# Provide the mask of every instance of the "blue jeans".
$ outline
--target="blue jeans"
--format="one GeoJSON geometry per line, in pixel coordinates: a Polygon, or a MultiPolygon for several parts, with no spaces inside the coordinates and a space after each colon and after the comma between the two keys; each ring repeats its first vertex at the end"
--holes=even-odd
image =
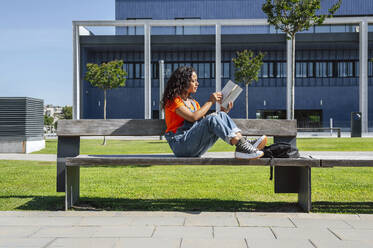
{"type": "Polygon", "coordinates": [[[236,136],[236,133],[241,131],[229,116],[224,112],[220,112],[211,114],[200,120],[193,123],[185,121],[183,126],[175,133],[169,132],[164,135],[176,157],[200,157],[220,138],[231,145],[230,140],[236,136]]]}

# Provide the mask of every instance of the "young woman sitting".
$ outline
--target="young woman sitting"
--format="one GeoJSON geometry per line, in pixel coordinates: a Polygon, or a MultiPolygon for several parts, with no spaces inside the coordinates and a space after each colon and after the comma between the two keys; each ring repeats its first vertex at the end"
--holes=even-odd
{"type": "Polygon", "coordinates": [[[199,85],[196,72],[191,66],[183,66],[174,71],[169,79],[161,102],[165,111],[165,119],[167,128],[165,136],[175,156],[180,157],[200,157],[220,138],[229,144],[236,146],[235,157],[242,159],[254,159],[259,158],[264,155],[261,150],[266,145],[267,137],[263,136],[258,139],[252,140],[248,140],[241,135],[241,131],[227,114],[234,105],[231,101],[227,108],[221,108],[221,112],[205,115],[216,102],[221,102],[222,98],[221,92],[215,92],[211,94],[208,101],[201,107],[198,102],[190,96],[196,93],[199,85]]]}

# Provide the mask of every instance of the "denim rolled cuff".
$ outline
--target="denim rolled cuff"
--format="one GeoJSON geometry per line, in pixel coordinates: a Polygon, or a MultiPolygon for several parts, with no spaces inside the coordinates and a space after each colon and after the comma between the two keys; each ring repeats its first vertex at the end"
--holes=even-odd
{"type": "Polygon", "coordinates": [[[233,128],[229,134],[229,135],[225,137],[225,142],[229,144],[230,145],[232,145],[230,141],[230,140],[238,135],[235,133],[240,132],[241,132],[241,129],[237,128],[233,128]]]}

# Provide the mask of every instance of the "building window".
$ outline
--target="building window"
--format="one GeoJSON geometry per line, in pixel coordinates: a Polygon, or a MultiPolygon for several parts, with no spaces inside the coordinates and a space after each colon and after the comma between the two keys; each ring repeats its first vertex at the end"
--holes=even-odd
{"type": "Polygon", "coordinates": [[[228,62],[223,62],[222,65],[221,70],[222,74],[222,78],[230,78],[230,63],[228,62]]]}
{"type": "MultiPolygon", "coordinates": [[[[368,64],[368,77],[373,77],[373,62],[371,61],[369,61],[368,64]]],[[[359,72],[359,68],[358,67],[357,72],[359,72]]]]}
{"type": "Polygon", "coordinates": [[[276,77],[279,78],[285,78],[287,74],[286,69],[287,71],[286,67],[287,63],[285,62],[276,62],[276,77]]]}
{"type": "Polygon", "coordinates": [[[158,79],[159,77],[159,63],[155,62],[157,63],[152,63],[152,78],[154,79],[158,79]]]}
{"type": "Polygon", "coordinates": [[[136,79],[140,79],[141,77],[141,68],[142,70],[141,65],[140,63],[135,63],[134,66],[134,78],[136,79]]]}
{"type": "Polygon", "coordinates": [[[263,78],[268,78],[268,64],[267,62],[263,62],[263,64],[261,68],[260,73],[259,75],[263,78]]]}
{"type": "Polygon", "coordinates": [[[309,62],[308,64],[307,73],[307,77],[311,78],[314,77],[314,64],[313,62],[309,62]]]}
{"type": "MultiPolygon", "coordinates": [[[[144,35],[144,27],[142,26],[128,26],[127,29],[127,34],[130,35],[144,35]]],[[[127,18],[127,20],[150,20],[153,18],[127,18]]]]}
{"type": "Polygon", "coordinates": [[[315,76],[319,78],[333,77],[333,63],[331,62],[315,62],[315,76]]]}
{"type": "MultiPolygon", "coordinates": [[[[175,29],[175,34],[178,35],[190,35],[201,34],[201,26],[176,26],[175,29]]],[[[200,18],[175,18],[175,20],[200,20],[200,18]]]]}
{"type": "Polygon", "coordinates": [[[309,63],[305,62],[296,62],[296,77],[305,78],[307,77],[307,64],[309,63]]]}
{"type": "Polygon", "coordinates": [[[350,62],[338,62],[338,77],[344,78],[342,77],[353,77],[353,62],[349,61],[350,62]]]}

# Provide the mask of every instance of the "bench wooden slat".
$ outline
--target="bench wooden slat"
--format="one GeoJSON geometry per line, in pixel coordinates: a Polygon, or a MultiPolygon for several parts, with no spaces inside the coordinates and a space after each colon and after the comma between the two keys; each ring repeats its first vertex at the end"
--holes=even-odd
{"type": "MultiPolygon", "coordinates": [[[[116,165],[120,166],[131,165],[218,165],[233,166],[237,165],[260,166],[266,166],[270,165],[270,159],[266,158],[263,158],[255,160],[246,160],[233,158],[233,152],[231,157],[204,157],[200,158],[180,157],[175,157],[175,156],[166,154],[162,155],[156,154],[142,155],[80,155],[76,157],[66,159],[66,165],[69,166],[112,166],[116,165]]],[[[302,158],[296,159],[278,158],[274,158],[271,165],[278,166],[299,166],[303,167],[307,166],[312,167],[320,167],[320,159],[302,158]]]]}
{"type": "MultiPolygon", "coordinates": [[[[164,120],[116,119],[105,120],[99,119],[86,119],[82,120],[58,120],[57,136],[62,136],[155,136],[164,135],[166,128],[164,120]]],[[[297,132],[296,127],[296,120],[274,120],[252,119],[247,120],[245,119],[233,119],[241,130],[244,135],[262,135],[264,134],[268,136],[296,136],[297,132]]]]}
{"type": "Polygon", "coordinates": [[[373,160],[372,158],[360,159],[359,158],[353,159],[347,159],[341,158],[339,159],[322,159],[321,162],[321,167],[373,167],[373,160]]]}

